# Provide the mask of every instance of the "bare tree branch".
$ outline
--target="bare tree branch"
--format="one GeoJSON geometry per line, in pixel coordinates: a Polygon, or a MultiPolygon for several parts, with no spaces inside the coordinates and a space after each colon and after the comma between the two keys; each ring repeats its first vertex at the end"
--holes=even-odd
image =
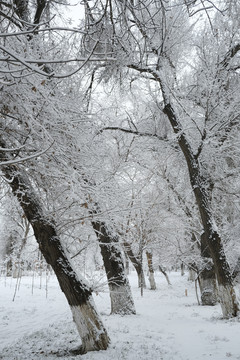
{"type": "Polygon", "coordinates": [[[156,134],[144,132],[131,130],[132,129],[127,129],[119,127],[104,127],[104,128],[100,130],[100,133],[106,130],[122,131],[123,132],[135,135],[147,137],[157,138],[158,140],[167,141],[167,137],[165,136],[160,136],[156,134]]]}

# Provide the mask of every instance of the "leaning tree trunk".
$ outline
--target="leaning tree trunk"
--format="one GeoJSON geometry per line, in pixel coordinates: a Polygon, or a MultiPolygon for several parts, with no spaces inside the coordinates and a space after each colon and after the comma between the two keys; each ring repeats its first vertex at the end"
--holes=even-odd
{"type": "Polygon", "coordinates": [[[128,67],[136,70],[142,73],[150,73],[159,84],[163,99],[164,106],[163,111],[166,115],[174,132],[177,136],[179,146],[185,158],[188,169],[190,182],[193,190],[200,215],[202,224],[206,239],[214,265],[216,276],[218,283],[218,295],[224,317],[233,317],[237,316],[239,310],[239,306],[236,298],[231,271],[224,252],[221,238],[216,227],[210,204],[210,190],[211,186],[210,181],[202,172],[201,164],[199,160],[199,156],[201,152],[201,146],[198,150],[198,154],[194,154],[193,150],[188,140],[175,111],[169,90],[168,84],[164,80],[165,75],[162,70],[161,60],[164,64],[165,59],[158,58],[157,71],[147,67],[144,68],[135,64],[128,65],[128,67]]]}
{"type": "Polygon", "coordinates": [[[148,251],[146,251],[147,260],[148,264],[149,276],[150,290],[156,290],[156,284],[154,276],[153,262],[152,259],[152,253],[148,251]]]}
{"type": "Polygon", "coordinates": [[[221,239],[215,224],[210,205],[210,196],[209,192],[210,184],[209,180],[202,174],[201,167],[198,157],[194,154],[190,145],[177,118],[177,116],[168,98],[164,93],[164,87],[161,81],[160,81],[163,94],[164,94],[165,102],[164,112],[167,116],[171,124],[174,131],[178,136],[178,142],[187,162],[190,180],[201,217],[203,227],[207,242],[214,265],[215,270],[218,283],[219,298],[224,318],[225,317],[236,317],[239,309],[233,284],[230,268],[226,258],[221,239]]]}
{"type": "Polygon", "coordinates": [[[217,288],[215,272],[213,262],[211,257],[210,252],[204,232],[201,236],[201,254],[203,261],[203,266],[201,270],[200,269],[199,279],[201,295],[201,299],[202,305],[216,305],[217,301],[217,288]]]}
{"type": "Polygon", "coordinates": [[[85,353],[89,351],[100,350],[104,350],[108,347],[109,341],[107,333],[95,308],[90,290],[87,284],[81,278],[80,280],[72,267],[66,255],[56,231],[54,223],[44,215],[43,207],[37,197],[34,189],[29,181],[27,175],[19,168],[12,165],[2,167],[4,175],[8,180],[14,194],[17,198],[27,218],[33,229],[35,237],[39,245],[41,251],[48,264],[52,267],[57,277],[61,289],[66,297],[72,312],[73,318],[82,341],[80,352],[85,353]]]}
{"type": "Polygon", "coordinates": [[[161,265],[159,265],[159,270],[165,277],[168,284],[169,285],[171,285],[171,283],[167,274],[167,273],[161,265]]]}
{"type": "Polygon", "coordinates": [[[146,283],[144,274],[141,262],[138,259],[134,254],[130,244],[129,243],[125,241],[124,244],[124,248],[127,255],[135,269],[137,273],[138,279],[138,285],[139,289],[142,285],[144,289],[145,287],[146,289],[146,283]]]}
{"type": "Polygon", "coordinates": [[[92,225],[98,239],[102,256],[107,277],[110,294],[111,302],[111,313],[124,315],[129,314],[134,314],[136,313],[129,282],[125,272],[124,265],[121,252],[118,248],[118,242],[116,238],[112,237],[107,228],[105,223],[100,221],[92,221],[92,225]]]}

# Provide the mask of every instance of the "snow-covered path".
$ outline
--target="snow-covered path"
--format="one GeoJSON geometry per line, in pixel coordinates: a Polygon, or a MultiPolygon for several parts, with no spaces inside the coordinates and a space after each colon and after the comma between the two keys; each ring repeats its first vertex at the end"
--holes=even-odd
{"type": "Polygon", "coordinates": [[[23,277],[14,302],[12,300],[15,289],[16,280],[0,278],[0,359],[9,360],[61,359],[66,360],[78,359],[87,360],[152,360],[213,360],[240,359],[240,346],[239,342],[240,326],[240,319],[228,320],[221,319],[221,311],[219,306],[213,307],[204,307],[198,306],[195,294],[194,284],[187,281],[187,277],[182,277],[177,273],[170,273],[171,288],[167,284],[160,273],[156,275],[158,291],[145,290],[141,298],[134,273],[130,277],[137,312],[137,316],[109,316],[110,308],[109,296],[107,291],[95,295],[95,302],[111,338],[111,346],[107,351],[97,352],[79,356],[66,355],[66,351],[80,345],[80,340],[71,319],[71,314],[65,299],[58,286],[55,277],[51,276],[48,286],[48,295],[46,299],[45,283],[39,290],[39,278],[35,279],[34,290],[32,295],[32,279],[28,277],[23,277]],[[185,295],[186,288],[188,296],[185,295]]]}

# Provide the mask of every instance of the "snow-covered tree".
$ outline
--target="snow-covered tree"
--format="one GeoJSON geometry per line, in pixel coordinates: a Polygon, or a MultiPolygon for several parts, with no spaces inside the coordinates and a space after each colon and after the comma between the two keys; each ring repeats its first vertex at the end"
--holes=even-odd
{"type": "MultiPolygon", "coordinates": [[[[212,167],[209,161],[209,150],[212,149],[211,160],[215,158],[221,144],[220,130],[224,130],[224,136],[229,136],[239,114],[237,93],[238,85],[238,55],[239,47],[237,23],[234,19],[231,5],[228,12],[229,28],[222,13],[229,3],[223,2],[217,7],[207,2],[186,4],[178,1],[167,1],[163,3],[156,1],[108,1],[102,8],[102,3],[85,1],[89,35],[86,47],[97,38],[100,45],[94,56],[98,56],[100,51],[104,61],[104,56],[113,57],[102,64],[102,78],[107,80],[112,76],[139,76],[147,78],[154,88],[158,87],[158,95],[156,99],[160,115],[168,121],[172,128],[187,165],[190,182],[198,209],[204,234],[202,238],[209,249],[207,256],[211,255],[218,283],[218,293],[224,317],[237,316],[238,306],[232,282],[231,271],[225,253],[221,233],[217,225],[212,194],[214,186],[211,175],[212,167]]],[[[207,280],[204,286],[210,287],[207,280]]]]}
{"type": "MultiPolygon", "coordinates": [[[[0,45],[3,64],[1,71],[1,104],[0,116],[1,124],[0,147],[0,156],[1,174],[20,204],[25,216],[32,228],[40,249],[48,264],[52,266],[61,287],[71,308],[72,314],[82,341],[81,352],[106,349],[109,342],[107,333],[95,308],[92,297],[92,290],[74,269],[59,235],[58,227],[55,221],[54,206],[60,203],[52,201],[54,196],[59,195],[61,186],[50,194],[51,187],[50,182],[52,177],[59,175],[58,182],[64,177],[63,166],[68,154],[65,145],[70,138],[70,132],[67,126],[68,122],[72,125],[71,118],[67,118],[67,102],[62,102],[63,93],[60,82],[56,82],[56,73],[59,69],[59,64],[67,62],[62,58],[64,50],[57,37],[43,35],[49,32],[54,35],[54,30],[49,28],[49,20],[41,16],[47,10],[47,2],[39,1],[30,4],[27,0],[1,3],[3,10],[3,21],[1,21],[0,45]],[[60,163],[62,167],[58,166],[54,172],[50,165],[58,162],[59,154],[63,155],[60,163]],[[56,61],[56,53],[60,54],[61,61],[56,61]]],[[[71,75],[71,71],[66,75],[71,75]]]]}

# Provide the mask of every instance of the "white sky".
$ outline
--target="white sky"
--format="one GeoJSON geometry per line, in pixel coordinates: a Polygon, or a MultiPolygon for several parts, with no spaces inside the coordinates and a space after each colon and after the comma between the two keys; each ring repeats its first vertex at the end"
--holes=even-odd
{"type": "Polygon", "coordinates": [[[71,5],[66,7],[67,8],[66,15],[67,18],[72,20],[73,22],[72,26],[73,25],[76,26],[78,25],[81,18],[83,18],[84,14],[84,7],[81,3],[81,1],[75,0],[70,0],[67,2],[71,5]]]}

